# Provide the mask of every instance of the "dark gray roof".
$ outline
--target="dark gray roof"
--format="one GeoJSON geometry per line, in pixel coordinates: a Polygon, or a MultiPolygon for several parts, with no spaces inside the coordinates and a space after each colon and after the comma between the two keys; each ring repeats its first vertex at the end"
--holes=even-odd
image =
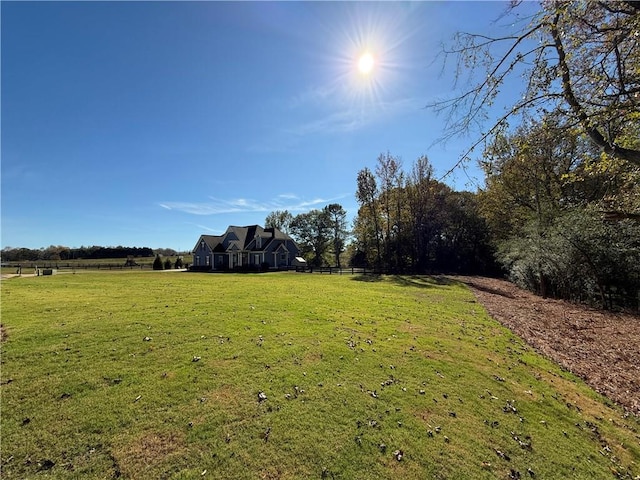
{"type": "Polygon", "coordinates": [[[296,249],[294,240],[287,234],[276,228],[269,228],[265,229],[258,225],[251,225],[249,226],[229,226],[224,234],[219,236],[209,235],[202,235],[198,241],[194,250],[196,250],[200,241],[204,241],[213,252],[225,252],[234,245],[240,250],[247,251],[262,251],[268,249],[271,242],[283,243],[288,250],[293,245],[296,249]],[[259,236],[262,239],[259,247],[255,238],[259,236]]]}

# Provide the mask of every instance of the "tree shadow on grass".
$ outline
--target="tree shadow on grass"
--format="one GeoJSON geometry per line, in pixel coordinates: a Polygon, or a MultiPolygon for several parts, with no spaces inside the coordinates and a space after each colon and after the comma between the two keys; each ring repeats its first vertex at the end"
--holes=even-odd
{"type": "Polygon", "coordinates": [[[398,285],[422,288],[435,288],[445,286],[459,285],[461,283],[442,275],[394,275],[390,279],[398,285]]]}
{"type": "Polygon", "coordinates": [[[460,282],[470,287],[490,294],[502,296],[511,299],[516,298],[510,293],[506,291],[497,288],[493,288],[482,284],[473,280],[474,279],[470,279],[460,282]]]}
{"type": "Polygon", "coordinates": [[[380,274],[372,274],[366,273],[368,274],[362,274],[356,275],[352,277],[352,280],[356,281],[365,282],[379,282],[383,280],[384,276],[380,274]]]}
{"type": "Polygon", "coordinates": [[[372,282],[380,282],[386,280],[388,280],[397,285],[403,286],[423,288],[434,288],[443,286],[460,285],[463,283],[442,275],[392,275],[370,274],[362,274],[353,277],[353,281],[372,282]]]}

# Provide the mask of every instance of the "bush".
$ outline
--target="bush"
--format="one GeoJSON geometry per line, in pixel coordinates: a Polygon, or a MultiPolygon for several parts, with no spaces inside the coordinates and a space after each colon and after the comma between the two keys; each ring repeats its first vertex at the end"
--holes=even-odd
{"type": "Polygon", "coordinates": [[[509,272],[510,279],[521,286],[542,295],[598,305],[603,308],[638,308],[637,293],[640,287],[640,226],[631,221],[603,222],[597,210],[586,208],[567,212],[558,216],[546,230],[540,231],[533,222],[525,227],[522,236],[513,238],[503,244],[500,253],[501,260],[509,272]]]}
{"type": "Polygon", "coordinates": [[[164,268],[165,270],[169,270],[172,269],[172,263],[170,259],[168,257],[164,262],[164,268]]]}
{"type": "Polygon", "coordinates": [[[156,257],[153,263],[153,270],[163,270],[164,268],[162,260],[160,257],[160,255],[156,255],[156,257]]]}
{"type": "Polygon", "coordinates": [[[183,268],[183,261],[181,257],[178,257],[175,262],[175,269],[179,269],[183,268]]]}

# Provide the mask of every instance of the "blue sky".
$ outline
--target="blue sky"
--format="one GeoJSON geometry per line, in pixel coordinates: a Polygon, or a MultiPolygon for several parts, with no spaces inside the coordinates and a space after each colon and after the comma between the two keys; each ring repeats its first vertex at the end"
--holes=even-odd
{"type": "MultiPolygon", "coordinates": [[[[374,168],[378,155],[387,151],[401,158],[407,171],[418,156],[427,155],[440,176],[452,166],[472,140],[468,138],[433,146],[442,133],[443,118],[423,108],[429,101],[452,95],[453,71],[444,71],[436,58],[441,42],[448,42],[456,31],[496,33],[506,2],[353,3],[349,2],[2,2],[2,178],[2,246],[37,248],[55,245],[149,246],[191,250],[200,234],[221,234],[228,225],[262,224],[269,211],[286,209],[295,214],[339,202],[352,217],[358,211],[355,196],[357,172],[365,167],[374,168]],[[359,56],[367,50],[374,56],[374,69],[366,76],[356,68],[359,56]]],[[[483,179],[472,163],[468,175],[459,170],[446,181],[456,189],[475,189],[483,179]]]]}

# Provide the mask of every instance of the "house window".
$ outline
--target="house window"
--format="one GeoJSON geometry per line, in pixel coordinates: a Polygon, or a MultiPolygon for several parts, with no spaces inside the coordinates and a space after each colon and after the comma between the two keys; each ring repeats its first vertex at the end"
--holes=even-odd
{"type": "Polygon", "coordinates": [[[205,250],[205,242],[203,241],[201,241],[200,248],[201,250],[205,250]]]}
{"type": "Polygon", "coordinates": [[[200,265],[200,257],[197,255],[196,254],[195,261],[195,265],[198,266],[200,265]]]}
{"type": "Polygon", "coordinates": [[[206,256],[206,265],[209,266],[210,264],[210,257],[208,256],[206,256]]]}
{"type": "Polygon", "coordinates": [[[256,248],[262,248],[262,237],[258,236],[256,238],[256,248]]]}

